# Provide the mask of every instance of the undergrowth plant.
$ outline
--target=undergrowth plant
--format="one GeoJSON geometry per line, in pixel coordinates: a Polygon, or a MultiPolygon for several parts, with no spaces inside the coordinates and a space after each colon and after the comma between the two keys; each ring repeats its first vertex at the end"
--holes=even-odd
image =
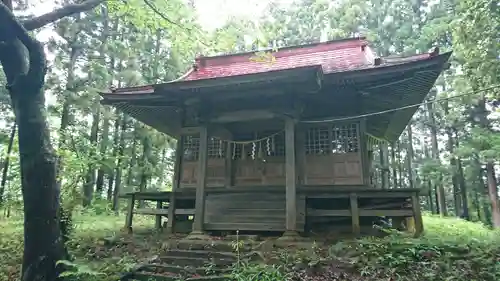
{"type": "Polygon", "coordinates": [[[237,262],[233,267],[230,276],[231,280],[236,281],[284,281],[288,280],[288,275],[282,266],[261,264],[254,264],[242,259],[241,256],[241,250],[243,246],[243,241],[239,237],[239,230],[236,233],[236,240],[231,243],[233,250],[236,254],[237,258],[237,262]]]}
{"type": "Polygon", "coordinates": [[[430,281],[438,280],[469,281],[475,280],[479,281],[500,280],[500,233],[489,229],[482,225],[453,218],[439,218],[431,216],[426,216],[425,223],[427,230],[423,237],[415,238],[406,233],[394,232],[383,238],[365,238],[350,242],[338,243],[330,248],[330,256],[335,257],[341,257],[355,265],[361,275],[365,276],[367,280],[430,281]]]}

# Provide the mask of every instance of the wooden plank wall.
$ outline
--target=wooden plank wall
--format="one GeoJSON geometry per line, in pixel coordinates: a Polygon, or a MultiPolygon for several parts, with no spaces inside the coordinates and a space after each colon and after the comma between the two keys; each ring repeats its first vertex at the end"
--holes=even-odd
{"type": "MultiPolygon", "coordinates": [[[[218,159],[208,159],[207,170],[207,187],[221,187],[225,185],[225,171],[226,173],[225,164],[225,159],[222,158],[218,159]]],[[[181,187],[192,187],[192,188],[196,187],[197,179],[198,168],[199,164],[198,161],[183,161],[182,165],[181,174],[181,187]]]]}
{"type": "MultiPolygon", "coordinates": [[[[282,193],[254,192],[228,193],[218,193],[208,194],[206,199],[205,226],[205,230],[260,231],[284,231],[286,210],[285,199],[285,189],[282,193]]],[[[303,231],[305,223],[305,196],[297,196],[297,226],[299,231],[303,231]]]]}
{"type": "Polygon", "coordinates": [[[363,176],[362,159],[360,153],[346,153],[342,154],[312,155],[305,155],[304,176],[304,185],[362,185],[364,180],[363,176]]]}

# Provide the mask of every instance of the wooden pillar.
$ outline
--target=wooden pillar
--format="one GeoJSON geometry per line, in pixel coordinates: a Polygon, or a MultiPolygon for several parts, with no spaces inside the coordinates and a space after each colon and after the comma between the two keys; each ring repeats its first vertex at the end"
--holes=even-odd
{"type": "Polygon", "coordinates": [[[166,231],[170,234],[175,232],[175,208],[176,192],[179,188],[181,176],[181,169],[182,165],[183,153],[184,137],[181,135],[177,141],[175,155],[174,172],[172,182],[172,192],[170,198],[168,209],[168,216],[167,227],[166,231]]]}
{"type": "Polygon", "coordinates": [[[350,206],[352,222],[352,230],[353,234],[357,236],[360,235],[361,230],[360,229],[360,218],[358,202],[358,198],[356,194],[351,192],[350,197],[350,206]]]}
{"type": "Polygon", "coordinates": [[[306,154],[305,153],[306,131],[302,128],[297,128],[296,133],[296,144],[297,146],[295,150],[296,152],[296,161],[297,159],[296,170],[297,174],[298,184],[300,186],[305,184],[305,158],[306,154]]]}
{"type": "MultiPolygon", "coordinates": [[[[155,220],[155,227],[158,231],[159,230],[162,228],[161,223],[162,219],[162,215],[156,215],[155,220]]],[[[163,201],[157,201],[157,209],[160,210],[163,208],[163,201]]]]}
{"type": "Polygon", "coordinates": [[[208,159],[208,130],[206,126],[200,128],[200,140],[198,165],[198,169],[196,191],[195,213],[193,227],[193,234],[203,234],[204,217],[205,207],[205,198],[206,176],[207,167],[208,159]]]}
{"type": "Polygon", "coordinates": [[[133,194],[132,193],[128,201],[127,214],[126,219],[125,228],[130,234],[132,231],[133,214],[135,202],[135,195],[133,194]]]}
{"type": "Polygon", "coordinates": [[[296,215],[297,210],[296,187],[297,180],[296,171],[295,138],[295,121],[288,117],[285,121],[285,145],[286,179],[286,234],[296,234],[297,228],[297,213],[296,215]]]}
{"type": "Polygon", "coordinates": [[[225,166],[225,180],[224,185],[227,189],[234,185],[233,184],[233,162],[232,155],[233,145],[230,141],[226,143],[225,166]]]}

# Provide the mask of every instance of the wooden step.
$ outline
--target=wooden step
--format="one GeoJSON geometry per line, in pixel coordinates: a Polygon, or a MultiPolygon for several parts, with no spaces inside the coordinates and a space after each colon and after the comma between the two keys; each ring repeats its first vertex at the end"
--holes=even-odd
{"type": "Polygon", "coordinates": [[[212,265],[219,266],[229,266],[234,263],[234,259],[212,258],[206,259],[208,258],[186,257],[178,257],[164,256],[159,258],[160,262],[167,264],[181,266],[190,266],[198,268],[200,267],[204,267],[212,265]]]}
{"type": "Polygon", "coordinates": [[[236,260],[236,256],[234,253],[226,252],[211,251],[203,250],[189,250],[175,249],[171,249],[166,251],[166,256],[175,257],[182,257],[203,258],[207,259],[214,258],[229,259],[236,260]]]}

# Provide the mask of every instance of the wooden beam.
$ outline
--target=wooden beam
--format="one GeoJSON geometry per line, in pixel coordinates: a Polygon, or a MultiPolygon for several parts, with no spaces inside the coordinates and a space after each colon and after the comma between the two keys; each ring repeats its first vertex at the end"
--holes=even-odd
{"type": "Polygon", "coordinates": [[[235,111],[223,113],[211,118],[209,122],[216,123],[228,123],[242,121],[270,119],[276,118],[277,114],[269,110],[241,110],[239,111],[235,111]]]}
{"type": "Polygon", "coordinates": [[[182,127],[181,130],[180,134],[183,135],[191,135],[198,134],[200,133],[201,127],[193,126],[191,127],[182,127]]]}
{"type": "Polygon", "coordinates": [[[200,134],[199,161],[198,173],[197,178],[196,196],[195,207],[195,214],[193,226],[193,234],[199,234],[203,233],[204,220],[205,204],[205,192],[206,184],[208,157],[208,127],[201,127],[200,134]]]}
{"type": "MultiPolygon", "coordinates": [[[[221,138],[222,139],[227,140],[232,138],[232,134],[228,129],[221,125],[210,125],[209,129],[210,133],[210,135],[221,138]]],[[[202,127],[198,126],[191,126],[189,127],[185,127],[181,128],[181,135],[195,135],[199,134],[202,129],[202,127]]]]}
{"type": "MultiPolygon", "coordinates": [[[[412,210],[395,210],[385,209],[387,210],[381,209],[358,209],[358,217],[372,217],[383,216],[406,217],[410,217],[414,214],[412,210]]],[[[311,209],[307,209],[307,216],[316,217],[348,217],[352,216],[353,212],[352,210],[331,210],[311,209]]],[[[354,224],[354,217],[353,222],[354,224]]]]}
{"type": "Polygon", "coordinates": [[[217,137],[223,140],[232,140],[233,136],[233,134],[225,127],[221,125],[211,125],[209,128],[210,135],[213,136],[217,137]]]}
{"type": "Polygon", "coordinates": [[[286,189],[286,232],[296,232],[297,228],[297,214],[296,185],[297,187],[295,144],[295,121],[291,118],[287,118],[285,121],[285,149],[286,189]]]}

